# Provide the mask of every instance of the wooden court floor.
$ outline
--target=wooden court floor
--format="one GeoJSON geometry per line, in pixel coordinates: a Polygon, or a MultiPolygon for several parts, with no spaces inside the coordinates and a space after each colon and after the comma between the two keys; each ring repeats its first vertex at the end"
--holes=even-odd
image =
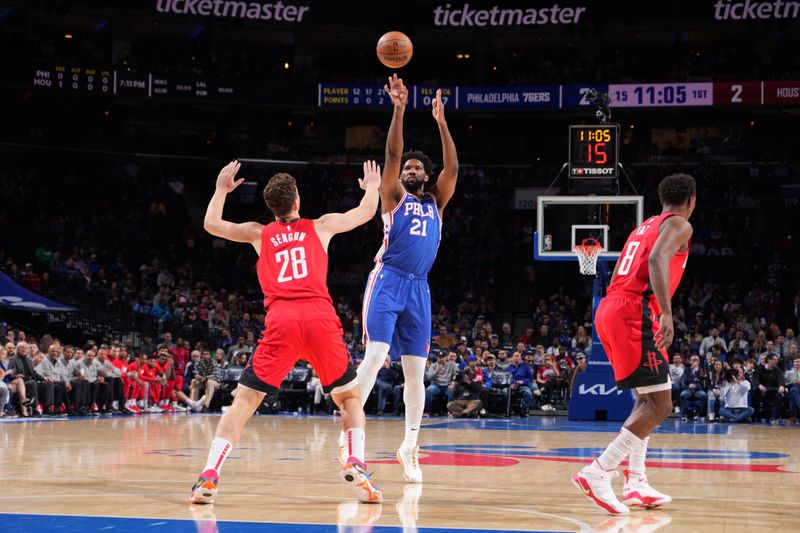
{"type": "Polygon", "coordinates": [[[211,415],[152,415],[126,418],[0,422],[0,470],[5,490],[0,493],[0,531],[154,531],[405,531],[477,531],[506,531],[689,532],[800,531],[800,428],[669,422],[651,440],[648,473],[652,484],[675,498],[672,504],[656,511],[634,511],[629,517],[609,517],[589,503],[569,482],[570,476],[608,443],[619,423],[579,423],[560,418],[493,420],[426,419],[420,437],[424,485],[406,485],[393,458],[404,428],[401,418],[369,419],[367,435],[368,463],[386,499],[379,507],[356,503],[349,487],[338,479],[336,458],[337,421],[328,417],[262,416],[253,418],[222,472],[216,504],[199,509],[188,504],[189,492],[203,463],[219,417],[211,415]]]}

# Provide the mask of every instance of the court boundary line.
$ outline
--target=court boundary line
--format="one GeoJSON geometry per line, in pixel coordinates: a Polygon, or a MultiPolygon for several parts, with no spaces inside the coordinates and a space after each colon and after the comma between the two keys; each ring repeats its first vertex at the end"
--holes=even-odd
{"type": "MultiPolygon", "coordinates": [[[[211,521],[208,519],[150,517],[134,516],[75,514],[54,513],[50,514],[42,513],[9,513],[1,512],[0,516],[33,516],[52,517],[105,518],[141,520],[155,520],[188,522],[201,521],[211,521]]],[[[217,522],[226,522],[263,525],[297,525],[320,526],[340,526],[335,522],[330,523],[310,522],[260,522],[244,520],[212,519],[217,522]]],[[[569,533],[571,532],[556,530],[548,531],[525,529],[511,529],[505,528],[501,529],[493,528],[472,527],[468,529],[491,532],[501,532],[508,531],[512,532],[529,533],[539,532],[544,533],[569,533]]],[[[451,527],[416,525],[417,529],[421,528],[445,531],[459,531],[451,527]]],[[[403,525],[384,525],[374,524],[373,527],[394,528],[404,529],[403,525]]],[[[519,510],[525,513],[563,518],[556,515],[551,515],[531,511],[519,510]]],[[[582,530],[576,533],[589,533],[592,527],[580,522],[589,529],[582,530]]],[[[475,506],[500,510],[510,510],[505,508],[498,508],[486,506],[475,506]]]]}

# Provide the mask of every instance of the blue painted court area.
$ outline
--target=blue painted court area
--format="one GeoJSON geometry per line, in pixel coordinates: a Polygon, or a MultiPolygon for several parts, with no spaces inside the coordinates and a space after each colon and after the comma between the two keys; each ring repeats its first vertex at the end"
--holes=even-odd
{"type": "MultiPolygon", "coordinates": [[[[334,524],[300,524],[257,522],[246,522],[136,518],[53,515],[13,514],[0,514],[0,531],[12,533],[23,532],[27,533],[44,531],[53,532],[69,531],[71,533],[77,531],[85,532],[110,531],[117,533],[167,532],[172,533],[247,533],[268,531],[272,533],[336,533],[340,531],[359,531],[363,526],[338,526],[334,524]]],[[[509,530],[467,529],[452,529],[419,527],[415,529],[420,533],[440,533],[447,532],[470,533],[498,533],[509,530]]],[[[377,533],[403,533],[403,527],[372,526],[371,531],[377,533]]]]}
{"type": "MultiPolygon", "coordinates": [[[[564,417],[529,417],[531,418],[447,420],[433,421],[424,424],[423,429],[463,429],[509,431],[548,431],[571,432],[596,432],[615,433],[620,430],[622,422],[572,421],[564,417]]],[[[715,435],[729,435],[734,425],[728,424],[717,424],[682,422],[676,419],[669,419],[656,429],[654,433],[669,434],[715,435]]]]}

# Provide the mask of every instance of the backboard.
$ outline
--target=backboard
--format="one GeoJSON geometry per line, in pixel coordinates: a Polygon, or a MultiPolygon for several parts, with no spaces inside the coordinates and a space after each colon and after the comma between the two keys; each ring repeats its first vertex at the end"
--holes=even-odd
{"type": "Polygon", "coordinates": [[[599,257],[600,261],[616,260],[619,256],[630,232],[643,222],[643,196],[539,196],[537,203],[537,224],[534,236],[534,259],[545,261],[573,261],[577,258],[572,248],[587,238],[597,239],[603,247],[599,257]]]}

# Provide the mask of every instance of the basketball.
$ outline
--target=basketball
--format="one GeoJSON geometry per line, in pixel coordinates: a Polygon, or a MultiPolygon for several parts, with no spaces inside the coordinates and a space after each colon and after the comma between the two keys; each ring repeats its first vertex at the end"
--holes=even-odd
{"type": "Polygon", "coordinates": [[[411,41],[408,36],[401,32],[397,31],[390,31],[381,36],[376,47],[376,51],[378,58],[382,64],[390,68],[400,68],[406,65],[411,60],[413,53],[413,46],[411,41]]]}

